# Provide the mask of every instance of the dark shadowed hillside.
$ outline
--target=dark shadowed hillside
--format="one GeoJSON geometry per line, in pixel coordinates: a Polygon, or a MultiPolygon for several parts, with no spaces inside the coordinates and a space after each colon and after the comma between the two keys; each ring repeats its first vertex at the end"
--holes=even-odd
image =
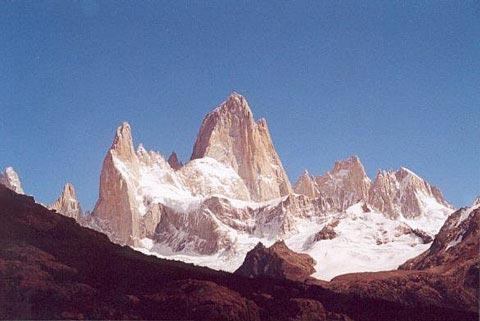
{"type": "Polygon", "coordinates": [[[102,234],[79,226],[74,220],[55,213],[34,202],[33,198],[18,194],[0,185],[0,302],[0,318],[5,319],[171,319],[210,320],[451,320],[476,320],[479,316],[472,312],[462,311],[425,304],[419,301],[406,304],[380,298],[366,298],[354,293],[337,293],[320,286],[284,280],[261,278],[253,279],[144,255],[129,248],[113,244],[102,234]]]}

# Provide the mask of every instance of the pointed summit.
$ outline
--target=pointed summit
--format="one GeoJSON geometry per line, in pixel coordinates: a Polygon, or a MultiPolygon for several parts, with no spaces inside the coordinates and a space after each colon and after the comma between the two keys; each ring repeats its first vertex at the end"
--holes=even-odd
{"type": "Polygon", "coordinates": [[[333,169],[321,176],[316,177],[315,180],[319,190],[327,197],[332,199],[338,210],[342,211],[361,200],[367,200],[371,183],[360,160],[357,156],[353,155],[348,158],[348,159],[335,162],[333,169]]]}
{"type": "Polygon", "coordinates": [[[253,200],[260,201],[268,200],[289,194],[292,189],[279,157],[274,148],[265,120],[255,121],[247,101],[244,97],[233,91],[225,102],[224,102],[205,117],[200,128],[192,153],[191,160],[206,157],[211,157],[224,164],[233,168],[244,181],[249,190],[253,200]]]}
{"type": "Polygon", "coordinates": [[[68,217],[71,217],[77,220],[81,217],[81,209],[80,204],[76,196],[75,189],[71,183],[66,183],[60,196],[55,203],[48,207],[56,211],[56,212],[68,217]]]}
{"type": "Polygon", "coordinates": [[[0,184],[1,184],[14,191],[19,194],[24,194],[24,192],[18,175],[12,167],[6,167],[3,173],[0,173],[0,184]]]}
{"type": "Polygon", "coordinates": [[[320,193],[314,177],[310,175],[310,173],[305,169],[301,176],[298,179],[294,187],[295,194],[296,193],[305,195],[311,198],[315,198],[320,195],[320,193]]]}
{"type": "Polygon", "coordinates": [[[170,166],[171,167],[175,170],[179,170],[183,165],[178,159],[177,155],[174,150],[172,152],[167,161],[170,166]]]}
{"type": "Polygon", "coordinates": [[[438,205],[448,211],[451,206],[444,198],[439,189],[431,185],[412,171],[404,167],[402,167],[396,171],[387,171],[383,170],[378,172],[369,194],[369,203],[378,210],[392,218],[403,216],[406,218],[415,218],[427,214],[426,205],[438,203],[438,205]]]}
{"type": "Polygon", "coordinates": [[[117,156],[125,160],[132,160],[135,155],[130,125],[126,122],[123,122],[116,130],[115,136],[110,150],[115,151],[117,156]]]}

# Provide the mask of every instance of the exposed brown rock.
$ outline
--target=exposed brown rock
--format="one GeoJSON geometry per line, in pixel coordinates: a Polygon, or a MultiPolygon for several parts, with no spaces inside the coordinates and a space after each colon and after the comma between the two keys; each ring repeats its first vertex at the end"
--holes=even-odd
{"type": "Polygon", "coordinates": [[[311,274],[315,272],[314,265],[316,264],[313,258],[306,254],[299,254],[289,249],[283,241],[278,241],[270,247],[267,248],[260,242],[250,251],[247,254],[243,264],[234,273],[250,277],[259,277],[259,276],[275,278],[284,278],[294,280],[302,281],[308,278],[311,274]]]}
{"type": "Polygon", "coordinates": [[[227,100],[205,117],[200,128],[193,150],[191,160],[207,156],[211,157],[233,168],[244,181],[249,190],[253,200],[262,201],[280,197],[292,192],[291,185],[273,145],[266,122],[263,118],[256,123],[249,106],[245,98],[237,93],[232,93],[227,100]]]}
{"type": "Polygon", "coordinates": [[[431,246],[428,250],[415,258],[409,260],[399,267],[400,269],[413,270],[420,270],[437,267],[441,267],[444,269],[451,269],[459,266],[461,262],[466,262],[472,260],[479,260],[479,255],[478,250],[480,245],[479,241],[480,237],[480,206],[476,205],[472,207],[460,209],[451,214],[439,232],[435,237],[431,246]]]}
{"type": "Polygon", "coordinates": [[[313,239],[314,242],[331,239],[335,238],[337,235],[332,225],[325,225],[320,231],[316,233],[313,239]]]}
{"type": "Polygon", "coordinates": [[[183,165],[178,159],[177,154],[173,151],[170,156],[169,156],[167,161],[170,166],[175,170],[179,170],[183,165]]]}
{"type": "Polygon", "coordinates": [[[68,217],[72,217],[76,220],[79,220],[81,216],[81,209],[80,204],[77,198],[74,187],[71,183],[67,183],[64,187],[62,192],[57,201],[48,207],[54,210],[59,213],[68,217]]]}

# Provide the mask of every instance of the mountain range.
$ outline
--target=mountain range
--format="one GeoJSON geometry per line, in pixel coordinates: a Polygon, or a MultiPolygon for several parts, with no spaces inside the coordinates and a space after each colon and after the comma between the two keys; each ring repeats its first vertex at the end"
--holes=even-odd
{"type": "MultiPolygon", "coordinates": [[[[336,162],[331,170],[320,176],[311,176],[307,170],[292,185],[276,151],[265,119],[255,120],[246,98],[233,91],[226,100],[205,116],[200,127],[189,161],[182,164],[175,153],[166,158],[159,152],[146,150],[142,144],[134,146],[131,127],[126,121],[116,129],[111,147],[106,153],[100,175],[99,196],[94,209],[87,215],[81,213],[81,207],[72,184],[68,182],[57,201],[48,207],[67,216],[74,218],[81,224],[106,234],[113,242],[131,247],[142,252],[232,272],[242,264],[246,254],[260,242],[269,246],[282,239],[293,251],[309,254],[316,262],[314,276],[327,281],[343,273],[377,271],[394,269],[407,260],[425,251],[447,218],[454,210],[438,189],[404,166],[395,171],[379,170],[373,181],[367,175],[359,158],[354,156],[336,162]]],[[[19,179],[13,169],[8,168],[0,179],[7,186],[13,186],[16,191],[22,192],[19,179]]]]}

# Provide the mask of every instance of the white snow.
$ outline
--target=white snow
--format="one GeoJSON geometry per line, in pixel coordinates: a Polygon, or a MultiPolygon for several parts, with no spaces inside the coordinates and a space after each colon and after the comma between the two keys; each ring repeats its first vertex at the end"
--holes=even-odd
{"type": "Polygon", "coordinates": [[[447,246],[445,250],[446,251],[453,247],[454,247],[460,243],[462,241],[463,237],[463,233],[459,233],[459,235],[457,235],[456,239],[455,239],[447,244],[447,246]]]}

